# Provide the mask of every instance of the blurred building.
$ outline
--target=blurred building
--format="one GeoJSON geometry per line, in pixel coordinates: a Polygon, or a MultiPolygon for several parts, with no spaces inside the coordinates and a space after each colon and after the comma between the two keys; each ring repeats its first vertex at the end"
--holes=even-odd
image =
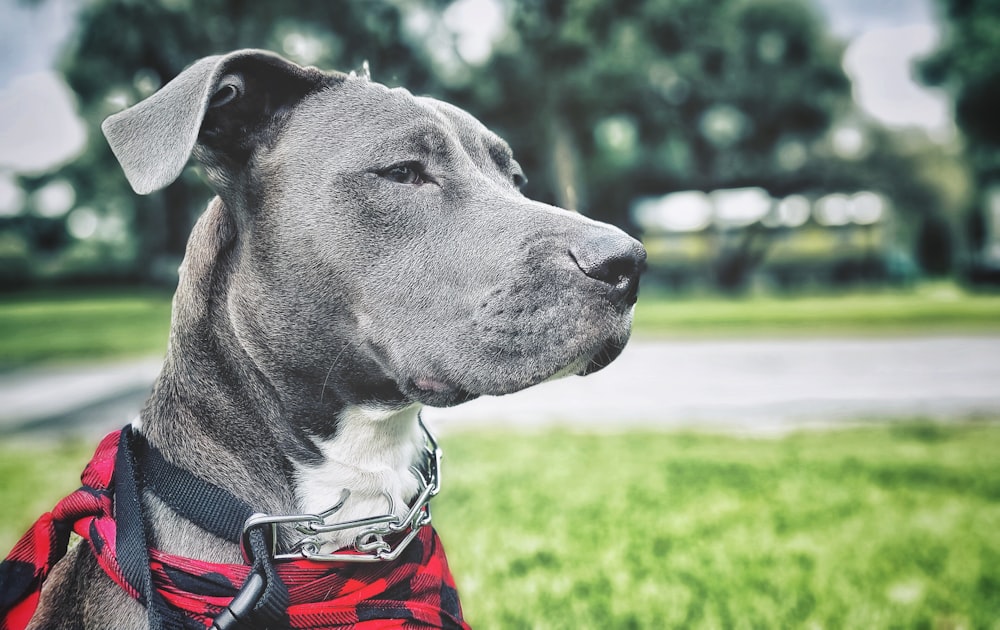
{"type": "Polygon", "coordinates": [[[905,281],[914,274],[913,264],[897,248],[893,231],[893,211],[884,196],[868,191],[817,196],[791,195],[777,200],[759,187],[702,192],[684,191],[639,199],[631,207],[631,218],[642,231],[652,275],[674,289],[702,286],[732,290],[755,286],[784,290],[819,285],[843,285],[873,282],[905,281]]]}

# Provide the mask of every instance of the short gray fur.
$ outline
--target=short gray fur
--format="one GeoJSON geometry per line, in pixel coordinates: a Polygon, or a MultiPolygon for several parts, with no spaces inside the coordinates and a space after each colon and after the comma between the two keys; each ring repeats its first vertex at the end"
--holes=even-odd
{"type": "MultiPolygon", "coordinates": [[[[151,97],[106,120],[102,128],[132,187],[142,195],[171,184],[194,155],[216,194],[190,236],[175,298],[168,357],[136,427],[171,460],[252,503],[260,512],[296,513],[296,472],[329,456],[320,446],[334,440],[347,409],[404,409],[419,403],[447,407],[481,395],[514,392],[561,374],[594,372],[611,362],[626,344],[644,251],[639,243],[616,228],[525,198],[516,185],[524,178],[507,145],[466,112],[442,102],[352,76],[300,67],[268,52],[247,50],[201,59],[151,97]]],[[[104,575],[83,545],[58,564],[46,586],[33,628],[143,628],[145,611],[104,575]]],[[[239,551],[176,515],[153,496],[144,497],[153,545],[172,553],[221,562],[241,562],[239,551]]]]}

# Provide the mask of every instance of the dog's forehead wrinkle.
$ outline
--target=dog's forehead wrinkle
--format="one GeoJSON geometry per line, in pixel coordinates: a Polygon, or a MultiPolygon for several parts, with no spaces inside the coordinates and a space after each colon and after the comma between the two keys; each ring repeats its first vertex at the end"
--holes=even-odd
{"type": "Polygon", "coordinates": [[[457,136],[463,140],[463,144],[472,145],[482,149],[502,166],[513,159],[513,152],[508,143],[473,116],[464,110],[449,103],[428,97],[416,97],[424,104],[435,111],[455,132],[457,136]]]}
{"type": "Polygon", "coordinates": [[[383,133],[378,144],[372,147],[369,155],[371,160],[377,164],[393,165],[397,160],[410,158],[427,160],[433,158],[452,158],[460,145],[445,129],[423,122],[415,122],[383,133]]]}
{"type": "MultiPolygon", "coordinates": [[[[467,173],[470,166],[506,183],[513,163],[511,148],[475,118],[458,108],[429,97],[414,96],[403,88],[389,88],[377,83],[347,81],[338,87],[321,90],[306,98],[301,109],[293,114],[294,123],[285,128],[290,137],[289,145],[268,157],[273,163],[292,166],[301,160],[297,155],[318,153],[328,155],[329,172],[355,176],[365,172],[373,172],[406,161],[424,162],[438,168],[438,174],[446,178],[457,169],[467,173]],[[350,116],[344,116],[346,111],[356,112],[350,116]]],[[[307,164],[295,170],[306,173],[309,168],[307,164]]]]}
{"type": "Polygon", "coordinates": [[[387,89],[379,84],[373,84],[372,89],[322,90],[306,99],[299,111],[293,112],[291,124],[284,129],[292,146],[282,148],[278,162],[296,159],[294,154],[328,154],[332,166],[341,168],[369,161],[390,160],[407,151],[428,152],[441,150],[453,141],[450,137],[451,132],[433,111],[421,105],[407,92],[387,89]]]}

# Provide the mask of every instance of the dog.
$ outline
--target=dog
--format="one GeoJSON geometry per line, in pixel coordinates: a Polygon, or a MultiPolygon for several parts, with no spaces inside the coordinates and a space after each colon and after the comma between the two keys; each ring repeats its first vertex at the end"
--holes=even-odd
{"type": "MultiPolygon", "coordinates": [[[[613,362],[628,341],[645,252],[641,244],[617,228],[522,196],[525,176],[507,144],[461,108],[355,75],[301,67],[267,51],[244,50],[198,60],[155,94],[106,120],[102,128],[134,191],[144,195],[173,183],[193,155],[215,194],[190,236],[174,300],[168,352],[150,397],[130,429],[172,466],[204,480],[266,515],[319,514],[324,523],[347,522],[353,527],[312,533],[310,550],[317,555],[358,547],[365,518],[388,514],[399,522],[412,517],[414,496],[427,493],[427,436],[417,416],[422,405],[452,406],[482,395],[505,395],[560,376],[590,374],[613,362]]],[[[109,577],[83,543],[56,564],[44,586],[30,628],[144,628],[150,625],[144,605],[109,577]]],[[[219,563],[245,564],[247,549],[207,531],[162,496],[147,489],[139,492],[146,537],[161,553],[219,563]]],[[[301,530],[278,522],[273,527],[270,553],[300,548],[301,530]]]]}

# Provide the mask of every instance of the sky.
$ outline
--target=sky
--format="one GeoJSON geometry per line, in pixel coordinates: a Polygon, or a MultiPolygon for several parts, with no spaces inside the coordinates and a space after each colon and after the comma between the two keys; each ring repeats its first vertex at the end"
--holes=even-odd
{"type": "MultiPolygon", "coordinates": [[[[75,13],[74,0],[44,0],[31,6],[18,0],[0,0],[0,177],[5,170],[29,174],[46,171],[70,160],[82,151],[86,138],[85,128],[75,115],[75,100],[71,91],[52,70],[60,48],[71,32],[75,13]]],[[[4,184],[0,181],[0,206],[4,196],[4,184]]]]}
{"type": "Polygon", "coordinates": [[[938,46],[941,29],[934,12],[933,0],[812,0],[825,17],[832,33],[850,43],[843,60],[844,69],[853,82],[854,97],[861,109],[883,124],[893,127],[917,126],[926,129],[935,139],[946,140],[955,132],[949,98],[943,91],[928,88],[914,80],[912,66],[914,61],[926,56],[938,46]]]}
{"type": "MultiPolygon", "coordinates": [[[[39,173],[71,160],[84,146],[86,130],[73,114],[75,104],[72,94],[52,71],[60,47],[71,33],[77,3],[73,0],[45,0],[30,4],[14,0],[0,0],[0,177],[6,172],[39,173]]],[[[916,126],[927,130],[936,139],[947,140],[954,130],[947,96],[918,84],[912,77],[911,63],[935,48],[940,29],[933,12],[933,0],[811,0],[826,18],[833,33],[850,43],[844,58],[844,69],[853,80],[855,98],[860,108],[876,120],[890,127],[916,126]]],[[[482,55],[478,34],[484,32],[484,21],[483,0],[464,0],[447,17],[448,27],[462,30],[470,55],[482,55]]]]}

